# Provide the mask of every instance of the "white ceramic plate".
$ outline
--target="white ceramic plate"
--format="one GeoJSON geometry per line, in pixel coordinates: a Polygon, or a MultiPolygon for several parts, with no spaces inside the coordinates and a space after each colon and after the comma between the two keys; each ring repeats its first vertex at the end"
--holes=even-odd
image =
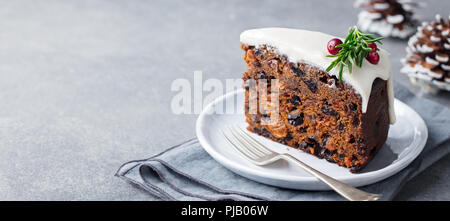
{"type": "MultiPolygon", "coordinates": [[[[297,166],[284,161],[280,161],[266,166],[257,166],[250,163],[246,160],[227,143],[220,131],[227,125],[237,125],[243,128],[247,126],[243,112],[244,97],[242,89],[225,95],[217,99],[206,107],[197,120],[196,129],[197,136],[204,149],[219,163],[238,174],[258,182],[286,188],[308,190],[329,190],[330,188],[314,177],[310,175],[297,166]],[[221,114],[227,109],[231,114],[221,114]]],[[[415,111],[399,100],[395,100],[395,111],[398,121],[390,127],[388,138],[385,144],[367,167],[357,174],[350,173],[348,169],[300,151],[272,141],[264,137],[253,134],[253,136],[272,150],[280,153],[287,152],[302,161],[326,174],[355,187],[367,185],[380,181],[397,173],[413,161],[421,152],[426,142],[428,134],[427,128],[423,120],[415,111]]]]}

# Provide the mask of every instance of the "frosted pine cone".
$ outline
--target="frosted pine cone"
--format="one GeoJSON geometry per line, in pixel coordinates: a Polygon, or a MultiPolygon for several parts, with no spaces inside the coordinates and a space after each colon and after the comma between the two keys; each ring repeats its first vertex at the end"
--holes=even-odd
{"type": "Polygon", "coordinates": [[[417,25],[417,21],[413,17],[412,10],[418,6],[418,4],[407,0],[357,0],[355,3],[355,7],[363,8],[366,9],[358,14],[358,21],[357,25],[362,31],[367,32],[375,33],[385,37],[392,37],[405,39],[413,34],[417,25]]]}
{"type": "Polygon", "coordinates": [[[412,82],[424,86],[432,91],[439,89],[450,90],[450,15],[449,20],[445,21],[440,15],[436,15],[436,21],[430,23],[424,22],[418,29],[417,33],[411,37],[406,48],[407,54],[406,58],[401,61],[405,65],[401,70],[401,72],[408,74],[412,82]]]}

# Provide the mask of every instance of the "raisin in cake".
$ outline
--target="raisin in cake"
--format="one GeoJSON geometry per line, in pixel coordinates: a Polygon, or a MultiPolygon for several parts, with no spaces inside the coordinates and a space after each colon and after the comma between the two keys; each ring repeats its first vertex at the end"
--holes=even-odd
{"type": "MultiPolygon", "coordinates": [[[[337,80],[338,70],[324,71],[333,60],[328,55],[326,47],[327,43],[333,36],[317,32],[302,30],[278,28],[265,28],[245,31],[240,35],[241,47],[245,52],[244,59],[247,65],[247,69],[242,78],[244,80],[247,129],[250,131],[284,144],[351,169],[350,172],[358,172],[373,158],[386,141],[390,123],[396,122],[393,107],[393,88],[391,74],[391,66],[387,51],[379,50],[380,58],[378,65],[371,64],[365,60],[361,68],[354,66],[351,74],[345,69],[342,75],[342,81],[337,80]],[[259,104],[255,113],[251,111],[250,103],[256,100],[260,102],[269,102],[271,82],[275,79],[278,83],[278,109],[275,123],[265,124],[273,114],[262,110],[259,104]],[[263,79],[267,81],[267,95],[263,100],[259,89],[255,90],[256,96],[251,95],[249,83],[249,79],[258,80],[263,79]]],[[[256,83],[256,88],[260,87],[261,83],[256,83]]]]}

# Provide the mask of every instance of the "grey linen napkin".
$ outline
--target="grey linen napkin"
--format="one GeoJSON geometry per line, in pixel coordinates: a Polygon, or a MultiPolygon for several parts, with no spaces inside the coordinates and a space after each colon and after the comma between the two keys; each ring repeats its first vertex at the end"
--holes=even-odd
{"type": "MultiPolygon", "coordinates": [[[[117,176],[142,188],[151,194],[163,200],[344,200],[341,196],[332,191],[303,191],[280,188],[255,182],[238,175],[224,168],[206,153],[196,139],[192,139],[145,160],[130,161],[121,166],[117,172],[117,176]]],[[[408,166],[397,174],[379,182],[360,188],[366,191],[383,194],[383,200],[391,200],[407,181],[450,152],[450,109],[444,106],[422,98],[416,97],[401,85],[395,84],[395,97],[409,105],[419,113],[428,125],[429,135],[427,143],[422,153],[408,166]]]]}

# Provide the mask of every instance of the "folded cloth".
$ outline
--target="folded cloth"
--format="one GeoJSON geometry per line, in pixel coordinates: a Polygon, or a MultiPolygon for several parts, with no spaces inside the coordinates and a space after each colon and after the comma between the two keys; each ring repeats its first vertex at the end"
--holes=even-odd
{"type": "MultiPolygon", "coordinates": [[[[121,166],[115,175],[134,184],[163,200],[343,200],[343,198],[333,191],[306,191],[286,189],[263,184],[247,179],[232,172],[220,165],[204,151],[197,139],[192,139],[145,160],[130,161],[121,166]]],[[[392,200],[405,183],[429,166],[450,152],[450,109],[442,105],[423,98],[416,97],[401,85],[395,84],[395,97],[406,103],[420,114],[427,124],[429,132],[427,143],[422,153],[409,165],[397,174],[379,182],[360,188],[366,191],[383,194],[382,200],[392,200]]]]}

